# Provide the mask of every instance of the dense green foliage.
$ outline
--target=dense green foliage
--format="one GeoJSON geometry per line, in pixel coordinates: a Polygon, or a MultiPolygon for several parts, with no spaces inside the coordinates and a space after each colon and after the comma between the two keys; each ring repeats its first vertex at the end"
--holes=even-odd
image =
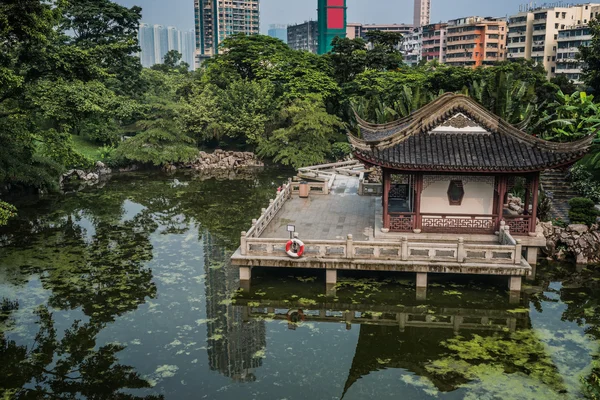
{"type": "MultiPolygon", "coordinates": [[[[582,196],[590,199],[597,203],[600,203],[600,183],[594,177],[590,171],[581,165],[575,165],[570,172],[570,179],[572,187],[582,196]]],[[[596,158],[599,153],[591,157],[596,158]]]]}
{"type": "Polygon", "coordinates": [[[595,223],[600,213],[595,207],[595,202],[590,199],[586,198],[577,197],[570,200],[569,203],[570,208],[569,213],[569,218],[571,223],[578,224],[584,224],[590,226],[595,223]]]}

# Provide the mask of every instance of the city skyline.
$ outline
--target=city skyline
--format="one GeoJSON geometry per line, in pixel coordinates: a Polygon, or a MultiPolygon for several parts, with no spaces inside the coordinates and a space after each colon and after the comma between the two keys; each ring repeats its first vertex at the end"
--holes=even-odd
{"type": "MultiPolygon", "coordinates": [[[[373,2],[366,2],[362,0],[348,0],[348,22],[355,22],[367,24],[413,23],[413,16],[414,0],[377,0],[377,6],[373,6],[373,2]]],[[[150,24],[159,24],[169,26],[176,26],[182,30],[194,29],[194,0],[173,0],[169,1],[159,0],[115,0],[120,4],[130,7],[137,4],[143,8],[143,21],[150,24]]],[[[431,0],[431,23],[439,22],[462,17],[476,15],[484,17],[490,16],[501,17],[518,13],[522,0],[506,0],[502,2],[487,1],[474,3],[470,0],[455,0],[451,4],[442,0],[431,0]]],[[[289,0],[261,0],[261,21],[260,32],[266,35],[271,24],[296,24],[317,19],[317,0],[312,0],[300,2],[289,0]]]]}
{"type": "Polygon", "coordinates": [[[196,49],[193,30],[182,31],[173,26],[168,26],[141,22],[139,26],[138,38],[141,51],[140,54],[140,60],[143,67],[151,67],[156,64],[162,64],[164,57],[169,50],[177,50],[182,56],[182,61],[190,65],[191,70],[195,70],[195,59],[194,54],[196,49]]]}

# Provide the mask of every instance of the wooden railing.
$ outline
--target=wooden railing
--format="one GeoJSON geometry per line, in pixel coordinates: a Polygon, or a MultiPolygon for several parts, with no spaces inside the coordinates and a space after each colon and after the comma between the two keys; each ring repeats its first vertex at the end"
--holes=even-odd
{"type": "Polygon", "coordinates": [[[430,232],[451,233],[455,232],[484,233],[493,233],[496,229],[498,219],[498,215],[472,214],[474,215],[456,214],[428,213],[421,213],[421,221],[420,225],[423,232],[430,232]]]}
{"type": "Polygon", "coordinates": [[[510,229],[511,233],[515,235],[527,235],[531,232],[535,232],[535,226],[532,227],[532,222],[533,220],[531,215],[504,215],[503,218],[507,225],[510,229]]]}
{"type": "MultiPolygon", "coordinates": [[[[407,237],[402,237],[401,242],[359,241],[354,241],[351,234],[346,240],[305,240],[305,258],[328,259],[383,260],[444,262],[456,262],[460,263],[481,262],[496,264],[514,264],[519,265],[521,261],[521,246],[520,241],[512,245],[465,244],[463,239],[459,238],[456,243],[448,243],[413,241],[409,241],[407,237]]],[[[242,235],[241,246],[241,254],[248,256],[271,257],[286,257],[285,246],[289,239],[249,238],[242,235]]]]}
{"type": "Polygon", "coordinates": [[[389,212],[387,217],[388,219],[387,224],[392,232],[412,232],[415,228],[415,213],[411,213],[407,212],[406,213],[396,212],[389,212]]]}
{"type": "Polygon", "coordinates": [[[276,215],[290,196],[293,184],[290,179],[287,184],[283,185],[280,191],[277,195],[276,198],[271,200],[268,208],[263,208],[262,211],[261,216],[257,219],[252,220],[252,227],[246,232],[242,232],[242,238],[258,238],[266,228],[276,215]]]}

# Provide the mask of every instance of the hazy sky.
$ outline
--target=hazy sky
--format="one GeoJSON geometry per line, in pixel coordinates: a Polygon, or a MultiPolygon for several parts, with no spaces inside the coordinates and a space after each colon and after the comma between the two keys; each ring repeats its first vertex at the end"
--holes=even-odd
{"type": "MultiPolygon", "coordinates": [[[[519,4],[527,2],[523,0],[432,0],[432,22],[444,21],[450,19],[473,15],[498,17],[517,13],[519,4]]],[[[377,23],[412,23],[413,7],[413,0],[348,0],[348,22],[377,23]]],[[[143,8],[143,22],[173,26],[183,30],[193,28],[194,20],[193,0],[115,0],[119,3],[127,6],[138,5],[143,8]]],[[[317,0],[261,0],[261,32],[265,34],[270,24],[286,24],[303,22],[309,19],[316,19],[317,0]]]]}

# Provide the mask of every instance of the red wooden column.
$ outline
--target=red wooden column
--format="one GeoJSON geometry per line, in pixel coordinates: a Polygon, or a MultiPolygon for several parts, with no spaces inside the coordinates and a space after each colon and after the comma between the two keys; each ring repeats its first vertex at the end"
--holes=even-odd
{"type": "Polygon", "coordinates": [[[495,212],[498,216],[497,228],[498,230],[500,226],[500,222],[503,220],[504,198],[506,194],[507,186],[507,178],[504,174],[498,177],[498,190],[497,207],[495,212]]]}
{"type": "Polygon", "coordinates": [[[525,185],[526,191],[525,190],[524,209],[524,215],[529,215],[529,206],[531,199],[531,193],[533,186],[533,180],[532,176],[528,175],[524,178],[526,179],[525,185]]]}
{"type": "Polygon", "coordinates": [[[390,218],[388,210],[389,200],[389,196],[391,185],[391,175],[389,169],[382,168],[383,188],[383,227],[386,229],[390,229],[390,218]]]}
{"type": "Polygon", "coordinates": [[[540,173],[536,172],[533,177],[532,187],[533,193],[533,199],[532,209],[529,233],[535,233],[536,229],[537,212],[539,189],[539,183],[540,173]]]}
{"type": "Polygon", "coordinates": [[[423,189],[423,173],[416,173],[415,176],[415,220],[413,224],[414,229],[422,229],[421,212],[421,196],[423,189]]]}

